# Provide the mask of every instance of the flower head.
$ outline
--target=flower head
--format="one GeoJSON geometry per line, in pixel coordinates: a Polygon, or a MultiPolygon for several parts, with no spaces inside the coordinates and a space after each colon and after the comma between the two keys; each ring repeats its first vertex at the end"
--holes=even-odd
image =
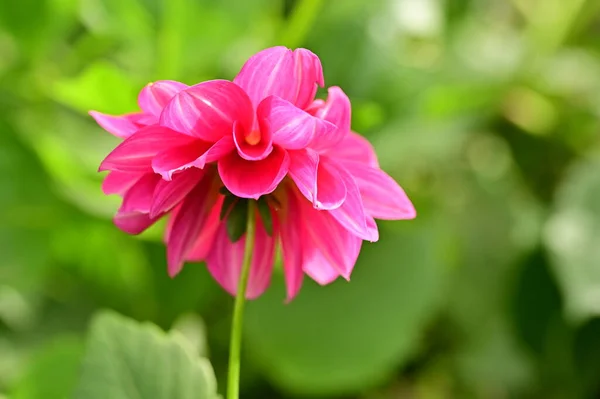
{"type": "Polygon", "coordinates": [[[268,287],[272,272],[276,243],[281,245],[288,300],[298,294],[305,273],[320,284],[328,284],[340,276],[349,279],[363,240],[378,241],[378,231],[374,219],[412,219],[416,214],[410,200],[394,180],[379,168],[376,155],[367,140],[352,131],[350,126],[351,108],[349,99],[339,87],[329,87],[327,100],[314,99],[318,87],[324,85],[321,63],[316,55],[305,49],[290,50],[284,47],[275,47],[261,51],[249,59],[233,81],[213,80],[190,86],[171,81],[159,81],[146,86],[138,97],[141,112],[118,116],[90,112],[102,127],[124,140],[102,162],[100,169],[110,171],[103,184],[104,193],[122,195],[123,202],[115,218],[116,225],[127,233],[138,234],[167,214],[169,218],[166,234],[168,269],[171,276],[177,275],[185,261],[205,261],[211,274],[229,293],[236,293],[244,249],[245,231],[237,229],[235,221],[246,200],[258,200],[256,243],[246,297],[255,299],[268,287]]]}

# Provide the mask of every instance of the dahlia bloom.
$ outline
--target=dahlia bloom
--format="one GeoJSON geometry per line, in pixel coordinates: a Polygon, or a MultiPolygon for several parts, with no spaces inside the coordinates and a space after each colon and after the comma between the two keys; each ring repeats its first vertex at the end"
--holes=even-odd
{"type": "Polygon", "coordinates": [[[374,219],[411,219],[417,215],[408,197],[392,178],[380,169],[372,145],[350,128],[351,107],[349,99],[339,87],[329,87],[327,100],[314,99],[318,86],[325,86],[319,57],[305,49],[290,50],[284,47],[275,47],[261,51],[249,59],[233,81],[213,80],[189,86],[173,81],[161,81],[148,84],[139,95],[140,112],[119,116],[111,116],[91,111],[92,115],[103,128],[124,140],[101,162],[100,171],[109,171],[103,184],[104,194],[120,194],[124,199],[115,217],[115,224],[126,233],[139,234],[164,215],[169,218],[165,236],[169,274],[174,277],[182,268],[185,261],[205,261],[212,276],[231,294],[236,294],[244,250],[245,232],[234,232],[235,223],[229,223],[239,212],[244,201],[257,200],[255,244],[246,296],[250,299],[261,295],[270,283],[277,243],[281,248],[288,301],[298,293],[305,273],[320,284],[328,284],[340,276],[348,280],[364,240],[377,241],[378,231],[374,219]]]}

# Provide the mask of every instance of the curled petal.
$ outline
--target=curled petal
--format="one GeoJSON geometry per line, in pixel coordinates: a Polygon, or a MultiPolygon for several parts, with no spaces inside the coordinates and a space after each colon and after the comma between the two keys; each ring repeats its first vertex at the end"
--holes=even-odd
{"type": "Polygon", "coordinates": [[[321,284],[327,284],[339,275],[348,280],[356,261],[362,240],[342,226],[328,211],[320,211],[312,208],[308,202],[300,197],[299,202],[302,210],[301,214],[304,221],[303,227],[303,270],[316,281],[321,284]]]}
{"type": "Polygon", "coordinates": [[[219,195],[218,199],[212,208],[202,230],[188,256],[186,260],[199,262],[204,261],[213,245],[215,236],[220,225],[220,214],[224,196],[219,195]]]}
{"type": "Polygon", "coordinates": [[[334,147],[343,140],[346,135],[350,132],[351,112],[351,106],[350,101],[344,92],[338,87],[330,87],[328,90],[328,97],[326,102],[315,112],[315,116],[330,122],[336,126],[335,130],[326,134],[317,135],[311,144],[311,148],[321,151],[334,147]]]}
{"type": "Polygon", "coordinates": [[[373,217],[386,220],[412,219],[416,217],[416,212],[412,203],[402,188],[387,174],[379,168],[370,167],[357,162],[346,162],[343,167],[351,173],[359,188],[361,195],[364,207],[367,213],[373,217]]]}
{"type": "Polygon", "coordinates": [[[303,109],[310,105],[314,98],[317,90],[317,86],[324,87],[324,80],[322,66],[318,56],[306,49],[299,48],[294,51],[295,70],[296,91],[294,103],[298,107],[303,109]]]}
{"type": "Polygon", "coordinates": [[[207,220],[213,205],[217,198],[218,192],[214,178],[206,176],[185,198],[175,216],[168,234],[167,255],[168,271],[170,276],[173,277],[181,271],[185,259],[187,259],[207,220]]]}
{"type": "Polygon", "coordinates": [[[139,120],[139,113],[116,116],[104,114],[94,111],[90,111],[89,113],[102,128],[117,137],[126,138],[130,136],[138,130],[142,126],[135,121],[139,120]]]}
{"type": "Polygon", "coordinates": [[[302,219],[300,207],[298,203],[299,200],[293,190],[288,190],[284,199],[280,200],[284,208],[278,212],[280,219],[274,218],[277,222],[277,227],[281,239],[281,243],[283,266],[286,284],[286,301],[291,301],[297,294],[301,287],[303,279],[303,253],[302,249],[303,245],[302,229],[301,225],[306,222],[302,219]]]}
{"type": "Polygon", "coordinates": [[[236,153],[232,153],[218,161],[218,172],[224,184],[229,191],[238,197],[258,199],[262,195],[268,194],[274,191],[278,185],[288,172],[290,159],[286,151],[276,145],[269,156],[263,160],[255,161],[247,161],[242,158],[236,153]]]}
{"type": "Polygon", "coordinates": [[[141,129],[135,134],[130,136],[115,148],[104,160],[101,164],[99,170],[115,170],[125,172],[152,172],[151,164],[152,158],[165,149],[185,145],[191,143],[193,138],[176,132],[170,129],[156,125],[152,125],[141,129]]]}
{"type": "Polygon", "coordinates": [[[375,151],[373,147],[367,139],[360,135],[354,132],[349,132],[337,145],[326,152],[328,156],[344,162],[349,161],[362,163],[371,167],[379,168],[379,165],[375,151]]]}
{"type": "Polygon", "coordinates": [[[117,194],[122,195],[142,177],[142,174],[138,173],[131,173],[116,171],[112,171],[107,174],[102,184],[102,190],[105,195],[117,194]]]}
{"type": "Polygon", "coordinates": [[[301,193],[318,209],[334,209],[340,207],[346,198],[346,188],[337,171],[333,168],[326,167],[320,163],[318,154],[310,149],[304,150],[290,151],[290,161],[289,174],[301,193]]]}
{"type": "Polygon", "coordinates": [[[230,135],[235,121],[242,124],[245,128],[251,128],[253,121],[253,109],[250,100],[244,91],[235,84],[225,80],[212,80],[193,86],[178,93],[165,107],[160,117],[160,124],[172,129],[209,142],[215,142],[226,135],[230,135]]]}
{"type": "Polygon", "coordinates": [[[180,91],[187,88],[188,86],[180,82],[168,80],[161,80],[163,81],[152,82],[145,86],[141,91],[138,97],[138,103],[141,109],[146,113],[153,115],[157,118],[159,117],[163,109],[170,100],[180,91]]]}
{"type": "MultiPolygon", "coordinates": [[[[336,168],[341,180],[346,187],[347,194],[343,204],[339,207],[330,211],[331,215],[344,227],[357,236],[361,238],[372,242],[377,241],[378,237],[373,229],[368,227],[367,222],[367,216],[365,212],[359,189],[351,174],[342,168],[336,168]]],[[[333,167],[329,165],[327,167],[333,167]]]]}
{"type": "Polygon", "coordinates": [[[114,224],[121,230],[129,234],[136,235],[141,233],[148,228],[158,220],[158,218],[150,218],[148,214],[134,211],[130,212],[125,212],[119,211],[114,218],[114,224]]]}
{"type": "Polygon", "coordinates": [[[315,117],[297,107],[291,103],[275,96],[270,96],[261,102],[257,110],[257,116],[261,132],[270,132],[273,138],[273,142],[282,146],[283,148],[292,150],[305,148],[313,139],[314,136],[318,136],[331,134],[336,128],[332,123],[326,121],[315,117]]]}
{"type": "Polygon", "coordinates": [[[204,170],[194,168],[178,174],[170,181],[160,179],[156,185],[153,193],[151,206],[149,212],[151,218],[167,212],[181,202],[200,181],[204,174],[204,170]]]}
{"type": "Polygon", "coordinates": [[[273,148],[273,142],[271,132],[266,129],[262,129],[249,132],[245,131],[241,124],[235,123],[233,129],[233,138],[239,155],[246,160],[260,160],[266,158],[271,152],[273,148]]]}
{"type": "MultiPolygon", "coordinates": [[[[214,240],[213,245],[206,259],[207,267],[210,273],[224,289],[232,295],[236,295],[243,259],[246,236],[234,243],[230,242],[227,234],[226,223],[221,223],[214,240]]],[[[254,215],[257,219],[255,237],[255,243],[246,295],[246,299],[253,299],[261,295],[269,285],[272,273],[275,244],[275,239],[267,234],[258,215],[254,215]]]]}
{"type": "Polygon", "coordinates": [[[120,211],[126,213],[135,211],[145,213],[149,213],[153,199],[153,195],[155,188],[161,179],[160,176],[150,173],[143,176],[125,193],[120,211]]]}
{"type": "Polygon", "coordinates": [[[294,69],[295,65],[293,53],[290,49],[282,46],[277,46],[260,51],[249,59],[244,65],[239,73],[235,78],[233,82],[241,87],[248,95],[255,107],[257,107],[263,99],[271,95],[275,95],[292,102],[295,98],[297,90],[294,77],[294,69]]]}
{"type": "Polygon", "coordinates": [[[160,153],[152,159],[152,167],[154,171],[162,176],[166,180],[171,180],[174,173],[191,168],[204,168],[207,163],[216,161],[228,154],[234,149],[233,140],[231,136],[225,136],[213,144],[198,139],[189,144],[173,148],[160,153]]]}

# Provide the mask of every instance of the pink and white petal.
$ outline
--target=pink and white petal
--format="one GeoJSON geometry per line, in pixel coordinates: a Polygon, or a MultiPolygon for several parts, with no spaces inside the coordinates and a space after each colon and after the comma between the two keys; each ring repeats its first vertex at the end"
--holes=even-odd
{"type": "Polygon", "coordinates": [[[239,155],[243,158],[251,161],[264,159],[270,154],[273,148],[273,142],[271,133],[269,130],[263,129],[248,132],[238,123],[234,123],[233,130],[233,139],[239,155]],[[248,143],[247,137],[254,135],[258,137],[249,137],[253,140],[258,140],[258,143],[252,144],[248,143]]]}
{"type": "Polygon", "coordinates": [[[325,102],[324,100],[320,99],[315,99],[311,104],[304,108],[305,111],[314,116],[315,116],[318,110],[324,106],[325,102]]]}
{"type": "Polygon", "coordinates": [[[153,193],[153,197],[149,212],[151,218],[169,211],[181,202],[201,180],[205,172],[204,170],[193,168],[178,174],[170,181],[160,179],[155,188],[153,193]]]}
{"type": "Polygon", "coordinates": [[[198,168],[203,168],[205,164],[203,156],[211,146],[211,143],[198,139],[187,144],[169,149],[158,153],[152,160],[152,168],[154,172],[161,175],[164,180],[173,180],[173,174],[193,167],[198,168]]]}
{"type": "Polygon", "coordinates": [[[286,149],[294,150],[306,148],[315,136],[328,135],[332,133],[337,127],[331,123],[313,116],[287,101],[275,96],[270,96],[263,100],[260,104],[257,110],[257,117],[261,132],[270,132],[273,138],[273,142],[280,145],[286,149]]]}
{"type": "Polygon", "coordinates": [[[372,242],[377,240],[373,233],[372,229],[368,229],[366,217],[367,218],[358,186],[350,173],[343,168],[337,168],[332,165],[330,160],[327,160],[327,168],[336,169],[341,180],[346,187],[347,194],[343,204],[339,207],[330,211],[331,215],[345,228],[352,233],[361,238],[372,242]]]}
{"type": "Polygon", "coordinates": [[[231,152],[234,148],[233,140],[230,136],[226,136],[213,144],[198,139],[189,144],[167,150],[158,154],[152,161],[152,167],[155,173],[159,174],[166,180],[171,180],[175,173],[192,168],[204,168],[207,163],[216,161],[231,152]]]}
{"type": "Polygon", "coordinates": [[[105,195],[109,195],[113,194],[124,195],[126,191],[138,181],[143,175],[139,173],[132,173],[116,171],[110,171],[106,176],[102,184],[102,190],[105,195]]]}
{"type": "Polygon", "coordinates": [[[350,131],[351,115],[351,106],[349,98],[346,95],[339,87],[330,87],[328,90],[328,98],[321,108],[316,111],[315,116],[337,125],[335,130],[326,134],[316,135],[311,144],[311,148],[319,151],[323,151],[334,147],[341,142],[350,131]]]}
{"type": "Polygon", "coordinates": [[[303,263],[303,270],[320,283],[328,283],[328,276],[335,278],[331,268],[344,278],[348,280],[357,256],[356,246],[361,240],[346,229],[331,215],[331,211],[320,211],[311,207],[309,202],[300,197],[299,202],[302,209],[301,213],[303,221],[303,263]]]}
{"type": "Polygon", "coordinates": [[[134,212],[149,213],[153,199],[155,189],[160,180],[160,176],[150,173],[143,176],[131,187],[127,191],[124,196],[122,204],[120,208],[120,212],[127,213],[134,212]]]}
{"type": "Polygon", "coordinates": [[[141,128],[136,134],[130,136],[115,148],[103,161],[100,166],[99,171],[108,170],[115,170],[125,172],[152,172],[151,162],[154,156],[166,149],[189,144],[195,140],[191,137],[178,133],[168,128],[156,125],[141,128]]]}
{"type": "Polygon", "coordinates": [[[236,121],[249,130],[252,126],[254,115],[253,108],[250,100],[244,91],[234,83],[224,80],[212,80],[195,85],[178,93],[164,108],[160,117],[160,124],[188,135],[210,142],[215,142],[226,135],[231,135],[233,124],[236,121]]]}
{"type": "Polygon", "coordinates": [[[289,101],[294,101],[297,94],[297,86],[295,82],[295,64],[293,52],[288,48],[280,46],[265,49],[261,51],[249,58],[235,78],[233,82],[241,87],[248,95],[251,100],[253,105],[257,107],[263,99],[271,95],[275,95],[289,101]]]}
{"type": "Polygon", "coordinates": [[[275,226],[281,240],[281,244],[283,263],[283,267],[286,285],[286,301],[291,301],[297,294],[301,287],[303,279],[303,253],[302,225],[304,222],[301,215],[301,210],[298,204],[298,199],[293,189],[287,191],[285,201],[282,202],[284,208],[278,213],[279,219],[274,216],[275,226]]]}
{"type": "Polygon", "coordinates": [[[181,204],[173,221],[168,235],[167,254],[168,272],[171,278],[181,271],[184,262],[188,257],[201,232],[202,231],[218,195],[217,186],[213,177],[205,175],[205,178],[201,180],[187,196],[181,204]]]}
{"type": "Polygon", "coordinates": [[[332,266],[330,262],[318,249],[313,248],[305,252],[303,259],[303,272],[320,285],[326,285],[331,283],[340,277],[340,272],[336,268],[332,266]]]}
{"type": "Polygon", "coordinates": [[[224,196],[219,195],[217,201],[211,210],[209,215],[199,236],[189,254],[186,260],[198,262],[205,260],[213,245],[216,234],[221,222],[220,217],[221,208],[223,203],[224,196]]]}
{"type": "MultiPolygon", "coordinates": [[[[230,242],[227,232],[226,223],[221,223],[214,239],[213,245],[206,258],[207,268],[216,281],[228,292],[232,295],[236,295],[243,259],[246,236],[234,243],[230,242]]],[[[246,294],[246,299],[255,299],[264,292],[270,283],[273,266],[275,243],[275,239],[267,234],[257,214],[257,220],[255,238],[255,244],[246,294]]]]}
{"type": "Polygon", "coordinates": [[[134,235],[140,234],[148,228],[158,220],[158,218],[150,218],[147,213],[135,212],[126,212],[118,211],[113,220],[115,225],[121,230],[129,234],[134,235]]]}
{"type": "Polygon", "coordinates": [[[218,161],[218,171],[223,183],[230,192],[239,197],[257,199],[262,195],[268,194],[274,191],[287,173],[289,168],[290,159],[286,151],[278,146],[274,146],[273,150],[267,158],[257,161],[247,161],[242,158],[236,153],[232,153],[218,161]]]}
{"type": "Polygon", "coordinates": [[[379,234],[378,227],[374,218],[372,217],[367,215],[366,219],[366,223],[368,231],[368,234],[370,238],[369,241],[374,242],[378,241],[379,239],[379,234]]]}
{"type": "Polygon", "coordinates": [[[179,92],[189,87],[185,84],[176,81],[166,80],[160,80],[162,81],[151,82],[144,87],[139,94],[138,99],[138,103],[141,109],[146,113],[153,115],[157,118],[159,117],[163,109],[170,100],[179,92]]]}
{"type": "Polygon", "coordinates": [[[289,174],[301,193],[318,209],[335,209],[341,206],[346,197],[346,188],[337,171],[333,168],[327,168],[320,164],[318,153],[309,149],[304,150],[290,151],[290,161],[289,174]]]}
{"type": "Polygon", "coordinates": [[[349,161],[362,163],[375,168],[379,167],[377,156],[373,147],[366,138],[354,132],[351,132],[343,138],[343,140],[334,147],[325,152],[326,154],[331,157],[344,162],[349,161]]]}
{"type": "Polygon", "coordinates": [[[378,219],[391,220],[412,219],[416,217],[416,211],[412,203],[402,188],[386,173],[378,168],[370,167],[358,162],[345,162],[343,166],[354,178],[359,188],[365,210],[371,216],[378,219]]]}
{"type": "Polygon", "coordinates": [[[312,102],[315,96],[317,90],[317,86],[324,87],[324,80],[322,66],[318,56],[306,49],[300,48],[294,51],[295,70],[296,92],[294,104],[298,107],[303,109],[309,106],[312,102]]]}
{"type": "Polygon", "coordinates": [[[90,111],[89,113],[102,128],[117,137],[124,138],[131,136],[134,133],[139,130],[140,126],[134,122],[141,113],[121,115],[117,116],[109,115],[94,111],[90,111]]]}

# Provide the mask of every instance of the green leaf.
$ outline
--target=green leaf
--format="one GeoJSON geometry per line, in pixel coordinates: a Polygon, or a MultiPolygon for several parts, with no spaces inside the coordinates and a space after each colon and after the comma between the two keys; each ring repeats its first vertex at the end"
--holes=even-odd
{"type": "Polygon", "coordinates": [[[207,359],[196,357],[185,339],[177,334],[166,335],[154,325],[147,323],[141,324],[111,312],[102,312],[92,322],[86,353],[83,364],[81,377],[73,399],[210,399],[217,398],[215,378],[210,364],[207,359]]]}
{"type": "Polygon", "coordinates": [[[273,224],[271,212],[266,200],[264,196],[259,198],[258,203],[258,210],[264,227],[268,235],[271,236],[273,235],[273,224]]]}
{"type": "Polygon", "coordinates": [[[229,214],[228,218],[226,223],[227,231],[229,237],[232,242],[236,242],[242,238],[246,231],[246,225],[248,212],[248,208],[247,199],[240,199],[234,206],[229,214]]]}
{"type": "Polygon", "coordinates": [[[10,397],[14,399],[65,398],[70,396],[75,385],[84,349],[83,341],[78,337],[72,336],[64,336],[50,340],[35,353],[27,367],[23,376],[13,390],[10,397]]]}
{"type": "Polygon", "coordinates": [[[220,213],[220,220],[222,220],[227,216],[231,209],[235,204],[237,202],[238,198],[232,195],[229,195],[225,197],[220,213]]]}
{"type": "Polygon", "coordinates": [[[365,244],[351,282],[341,281],[322,287],[307,279],[298,296],[289,305],[285,305],[282,285],[273,284],[279,289],[271,289],[259,299],[248,304],[245,330],[246,348],[252,358],[272,382],[300,397],[312,395],[351,395],[381,383],[412,353],[425,322],[437,308],[441,285],[445,278],[444,263],[453,259],[440,244],[443,234],[437,223],[421,218],[418,225],[409,222],[393,225],[400,230],[393,236],[388,229],[381,232],[381,241],[375,244],[365,244]]]}
{"type": "Polygon", "coordinates": [[[565,299],[565,312],[574,320],[581,321],[587,318],[600,315],[600,253],[600,176],[598,172],[600,165],[600,156],[594,159],[580,161],[566,176],[557,193],[555,211],[548,222],[545,231],[545,241],[550,251],[551,256],[550,260],[556,274],[565,299]]]}

